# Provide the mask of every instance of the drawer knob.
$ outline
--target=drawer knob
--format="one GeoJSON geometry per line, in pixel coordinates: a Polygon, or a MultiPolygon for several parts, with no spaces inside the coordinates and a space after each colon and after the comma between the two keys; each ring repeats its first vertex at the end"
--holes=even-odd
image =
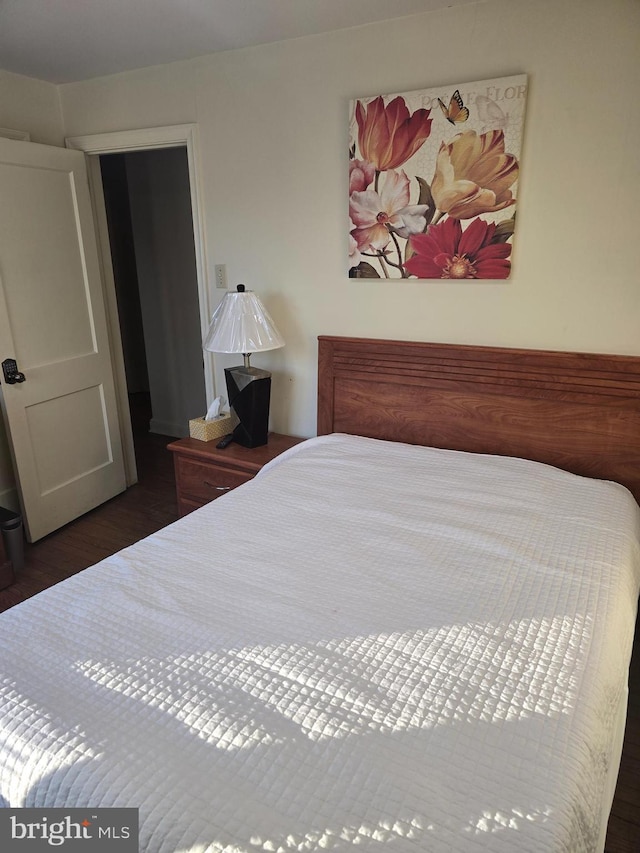
{"type": "Polygon", "coordinates": [[[229,486],[217,486],[205,480],[204,483],[206,486],[214,489],[218,491],[227,491],[231,489],[231,487],[229,486]]]}

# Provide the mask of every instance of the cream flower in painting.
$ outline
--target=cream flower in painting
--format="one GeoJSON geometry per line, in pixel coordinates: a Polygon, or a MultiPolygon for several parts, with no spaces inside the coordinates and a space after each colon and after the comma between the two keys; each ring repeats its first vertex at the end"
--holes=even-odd
{"type": "Polygon", "coordinates": [[[503,130],[493,130],[480,135],[471,130],[457,135],[451,142],[441,144],[437,157],[435,173],[431,187],[432,195],[438,211],[455,219],[469,219],[483,214],[501,210],[515,203],[511,188],[518,178],[519,169],[518,160],[514,155],[505,153],[503,130]]]}
{"type": "Polygon", "coordinates": [[[350,233],[349,238],[349,262],[350,268],[357,267],[360,263],[362,259],[357,243],[354,237],[350,233]]]}

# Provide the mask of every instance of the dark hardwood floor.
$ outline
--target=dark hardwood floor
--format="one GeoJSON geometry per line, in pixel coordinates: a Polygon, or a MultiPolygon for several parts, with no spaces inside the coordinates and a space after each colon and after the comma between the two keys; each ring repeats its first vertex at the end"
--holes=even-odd
{"type": "MultiPolygon", "coordinates": [[[[147,433],[148,420],[144,406],[139,404],[132,408],[139,482],[124,493],[36,543],[25,545],[25,568],[18,573],[15,583],[0,592],[0,612],[152,533],[178,518],[172,456],[165,446],[174,439],[147,433]]],[[[622,760],[605,849],[606,853],[640,853],[640,638],[636,637],[630,675],[630,695],[627,727],[622,760]]]]}
{"type": "Polygon", "coordinates": [[[0,591],[0,612],[147,536],[178,518],[172,455],[165,447],[175,438],[148,433],[150,407],[146,395],[132,395],[131,409],[138,474],[138,482],[121,494],[69,524],[32,544],[25,543],[25,565],[12,585],[0,591]]]}

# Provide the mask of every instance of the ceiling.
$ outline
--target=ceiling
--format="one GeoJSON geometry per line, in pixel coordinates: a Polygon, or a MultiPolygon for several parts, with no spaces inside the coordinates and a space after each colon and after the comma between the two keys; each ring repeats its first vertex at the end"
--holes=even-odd
{"type": "Polygon", "coordinates": [[[194,57],[206,54],[326,32],[478,1],[474,0],[0,0],[0,69],[56,83],[70,82],[194,57]]]}

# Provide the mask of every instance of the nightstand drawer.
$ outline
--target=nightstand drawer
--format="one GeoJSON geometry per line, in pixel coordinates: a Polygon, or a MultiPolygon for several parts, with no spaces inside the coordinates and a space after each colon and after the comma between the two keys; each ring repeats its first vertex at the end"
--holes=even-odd
{"type": "Polygon", "coordinates": [[[180,517],[186,514],[250,480],[269,462],[304,439],[271,432],[267,444],[252,449],[233,443],[223,449],[218,448],[215,441],[205,442],[189,437],[172,442],[167,447],[174,455],[177,500],[180,517]]]}
{"type": "Polygon", "coordinates": [[[220,496],[230,490],[252,479],[252,475],[199,462],[184,458],[178,460],[176,475],[179,482],[182,495],[196,501],[208,502],[220,496]]]}

